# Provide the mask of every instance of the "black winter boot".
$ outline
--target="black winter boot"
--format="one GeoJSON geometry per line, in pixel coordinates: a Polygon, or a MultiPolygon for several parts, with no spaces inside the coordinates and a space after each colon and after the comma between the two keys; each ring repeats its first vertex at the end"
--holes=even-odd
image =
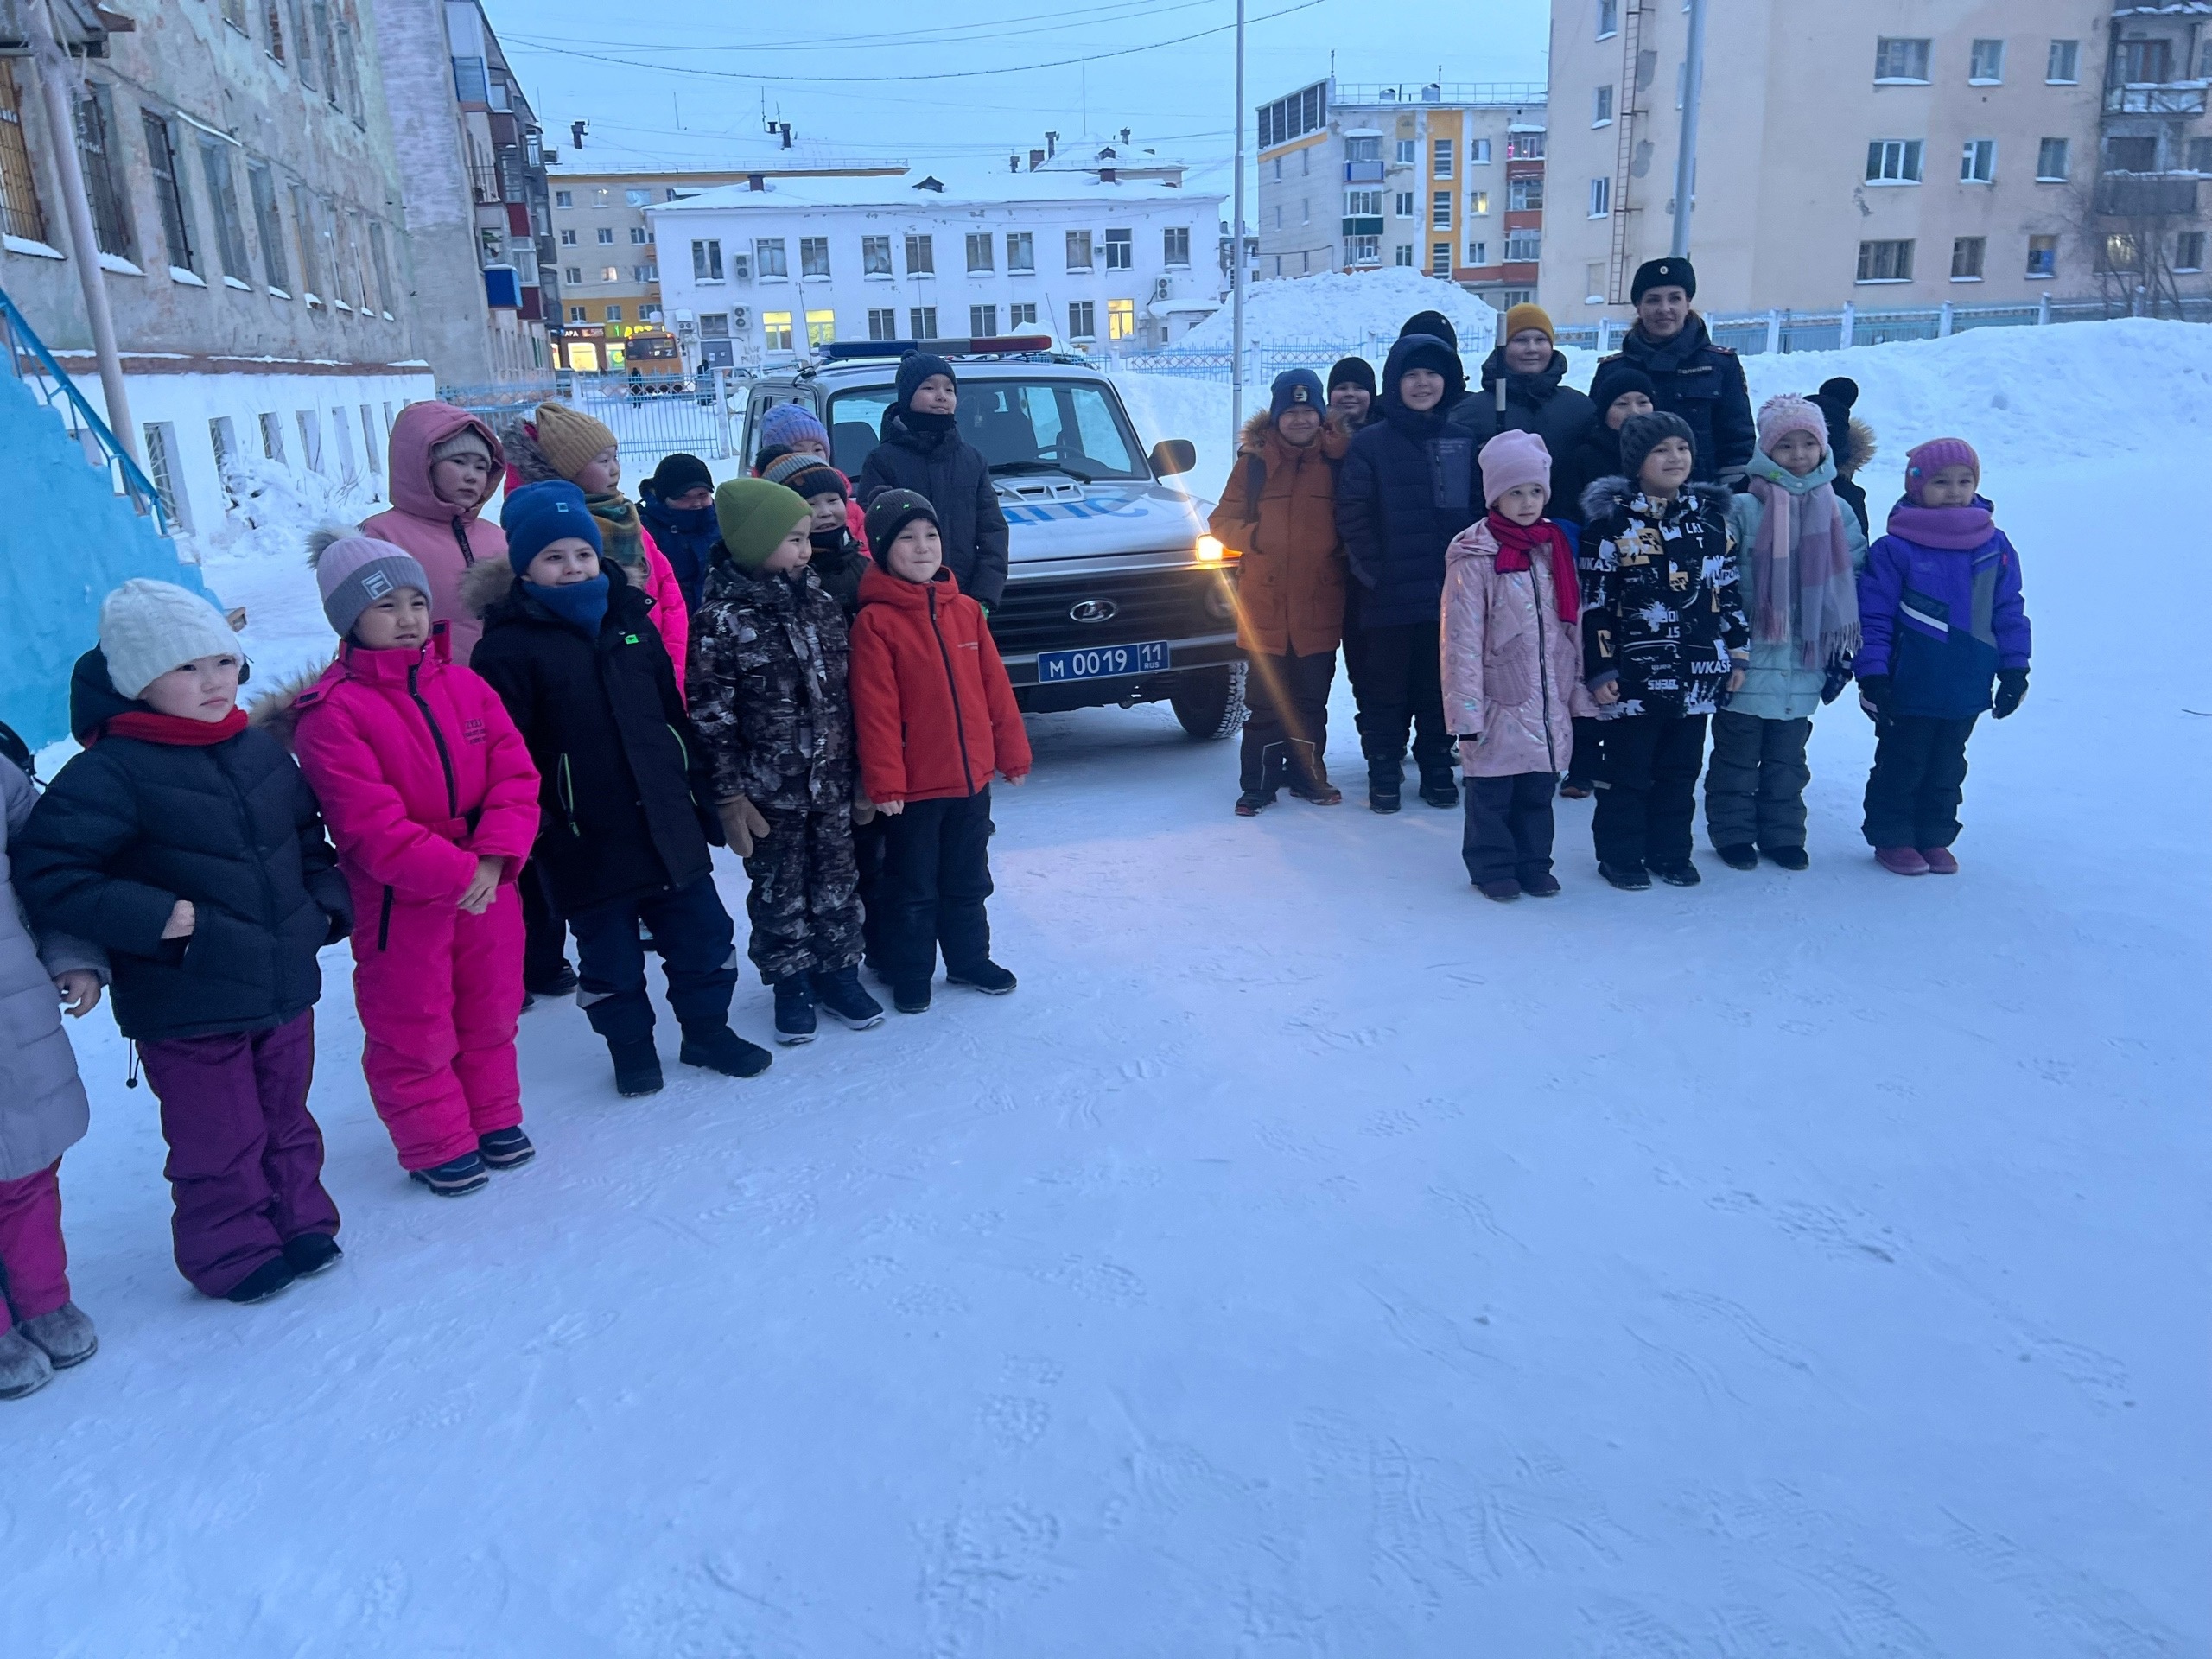
{"type": "Polygon", "coordinates": [[[860,983],[857,967],[850,966],[833,970],[816,970],[811,976],[813,992],[818,1006],[853,1029],[868,1029],[882,1023],[885,1017],[883,1007],[860,983]]]}
{"type": "Polygon", "coordinates": [[[946,976],[948,984],[965,986],[991,995],[1005,995],[1014,991],[1019,982],[1013,973],[987,958],[956,969],[948,964],[946,976]]]}
{"type": "Polygon", "coordinates": [[[1759,860],[1758,849],[1750,842],[1718,847],[1716,850],[1722,861],[1730,868],[1740,871],[1749,871],[1758,868],[1759,860]]]}
{"type": "Polygon", "coordinates": [[[1420,789],[1421,798],[1433,808],[1455,809],[1461,805],[1458,772],[1448,760],[1422,765],[1420,789]]]}
{"type": "Polygon", "coordinates": [[[680,1062],[741,1078],[748,1078],[767,1070],[772,1063],[772,1053],[744,1039],[726,1026],[696,1036],[687,1031],[679,1051],[680,1062]]]}
{"type": "Polygon", "coordinates": [[[298,1277],[305,1278],[326,1271],[338,1263],[343,1254],[334,1237],[322,1232],[306,1232],[285,1241],[282,1247],[286,1259],[298,1277]]]}
{"type": "Polygon", "coordinates": [[[664,1085],[663,1071],[652,1040],[649,1038],[636,1041],[609,1045],[618,1091],[624,1097],[639,1097],[660,1091],[664,1085]]]}
{"type": "Polygon", "coordinates": [[[773,988],[775,1006],[774,1020],[778,1041],[788,1046],[814,1040],[817,1026],[813,994],[808,976],[801,973],[775,982],[773,988]]]}
{"type": "Polygon", "coordinates": [[[1368,760],[1368,791],[1370,810],[1382,814],[1397,813],[1401,809],[1401,792],[1402,782],[1402,755],[1386,758],[1370,755],[1368,760]]]}
{"type": "Polygon", "coordinates": [[[255,1269],[225,1295],[224,1299],[238,1305],[250,1305],[268,1300],[291,1286],[299,1275],[280,1253],[270,1258],[255,1269]]]}

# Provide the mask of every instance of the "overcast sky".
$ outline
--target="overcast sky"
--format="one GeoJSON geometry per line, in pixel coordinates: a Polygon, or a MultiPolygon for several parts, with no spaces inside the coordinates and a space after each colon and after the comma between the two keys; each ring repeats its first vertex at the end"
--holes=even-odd
{"type": "MultiPolygon", "coordinates": [[[[1049,8],[1009,0],[917,5],[911,0],[838,0],[822,7],[709,5],[683,0],[484,0],[518,77],[564,162],[703,166],[764,153],[763,115],[792,123],[795,142],[852,156],[887,156],[915,162],[992,161],[1040,143],[1047,128],[1071,141],[1084,126],[1100,136],[1124,127],[1195,163],[1191,182],[1227,189],[1231,142],[1235,0],[1057,0],[1049,8]],[[591,122],[582,156],[569,153],[569,123],[591,122]]],[[[1328,74],[1345,82],[1541,81],[1549,9],[1532,0],[1248,0],[1247,147],[1253,106],[1328,74]]]]}

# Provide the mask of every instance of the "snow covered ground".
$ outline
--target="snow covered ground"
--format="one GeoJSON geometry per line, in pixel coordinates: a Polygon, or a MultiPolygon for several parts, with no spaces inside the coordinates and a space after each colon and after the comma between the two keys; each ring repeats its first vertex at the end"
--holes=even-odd
{"type": "MultiPolygon", "coordinates": [[[[1925,351],[1930,373],[1885,382],[1900,346],[1850,355],[1894,468],[1908,433],[1958,426],[1993,452],[1986,485],[2024,554],[2037,666],[2021,714],[1975,736],[1959,878],[1899,881],[1873,869],[1855,828],[1872,734],[1847,704],[1816,725],[1810,873],[1707,871],[1702,889],[1615,894],[1592,872],[1586,803],[1560,809],[1562,898],[1499,908],[1473,898],[1457,861],[1457,815],[1300,806],[1236,821],[1230,747],[1190,744],[1157,709],[1038,719],[1033,781],[999,794],[995,926],[1022,989],[1001,1001],[943,990],[934,1012],[783,1053],[765,1079],[731,1084],[677,1066],[662,1096],[621,1102],[581,1015],[560,1003],[525,1016],[522,1058],[539,1162],[454,1204],[408,1188],[362,1093],[342,948],[328,954],[317,1097],[349,1254],[341,1269],[255,1310],[200,1302],[170,1267],[159,1132],[103,1012],[76,1030],[97,1121],[63,1170],[76,1292],[105,1338],[94,1361],[0,1413],[9,1655],[1025,1656],[1893,1656],[2192,1659],[2212,1650],[2203,1584],[2212,1245],[2205,1202],[2210,720],[2198,638],[2212,589],[2178,471],[2202,467],[2208,402],[2175,403],[2175,357],[2117,392],[2023,354],[2007,383],[2050,448],[2006,438],[1967,339],[1925,351]]],[[[298,572],[210,569],[270,659],[312,644],[312,601],[298,572]]],[[[738,1023],[765,1037],[767,993],[744,987],[738,1023]]],[[[1350,704],[1339,686],[1336,756],[1351,772],[1350,704]]]]}

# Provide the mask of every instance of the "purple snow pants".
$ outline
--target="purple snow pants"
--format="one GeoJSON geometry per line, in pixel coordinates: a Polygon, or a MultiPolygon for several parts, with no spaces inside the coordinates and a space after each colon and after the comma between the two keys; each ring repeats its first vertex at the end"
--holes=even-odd
{"type": "Polygon", "coordinates": [[[184,1277],[205,1295],[220,1297],[280,1252],[284,1243],[306,1233],[337,1234],[340,1215],[320,1180],[324,1153],[321,1132],[306,1106],[315,1058],[311,1008],[276,1029],[140,1043],[139,1055],[149,1084],[159,1099],[174,1201],[173,1233],[176,1263],[184,1277]]]}
{"type": "Polygon", "coordinates": [[[70,1299],[61,1226],[57,1164],[20,1179],[0,1181],[0,1333],[16,1322],[38,1318],[64,1306],[70,1299]]]}

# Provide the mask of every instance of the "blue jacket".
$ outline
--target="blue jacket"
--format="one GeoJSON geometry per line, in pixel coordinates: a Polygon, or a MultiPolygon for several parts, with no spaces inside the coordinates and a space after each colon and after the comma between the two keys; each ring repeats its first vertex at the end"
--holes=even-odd
{"type": "MultiPolygon", "coordinates": [[[[1990,709],[1993,677],[2001,669],[2029,666],[2031,630],[2024,609],[2018,556],[2002,531],[1991,526],[1986,538],[1972,549],[1929,547],[1898,532],[1910,504],[1902,501],[1891,512],[1890,531],[1873,543],[1858,583],[1864,644],[1853,666],[1860,677],[1887,675],[1891,682],[1890,713],[1958,721],[1990,709]]],[[[1974,504],[1986,512],[1990,504],[1978,496],[1974,504]]]]}
{"type": "Polygon", "coordinates": [[[1398,340],[1388,359],[1379,416],[1356,434],[1337,477],[1336,519],[1355,585],[1350,611],[1366,629],[1440,620],[1447,546],[1459,533],[1483,516],[1475,442],[1465,428],[1450,423],[1448,413],[1465,394],[1464,375],[1448,376],[1446,397],[1433,410],[1416,413],[1397,401],[1395,389],[1414,346],[1442,346],[1428,336],[1412,336],[1398,340]]]}

